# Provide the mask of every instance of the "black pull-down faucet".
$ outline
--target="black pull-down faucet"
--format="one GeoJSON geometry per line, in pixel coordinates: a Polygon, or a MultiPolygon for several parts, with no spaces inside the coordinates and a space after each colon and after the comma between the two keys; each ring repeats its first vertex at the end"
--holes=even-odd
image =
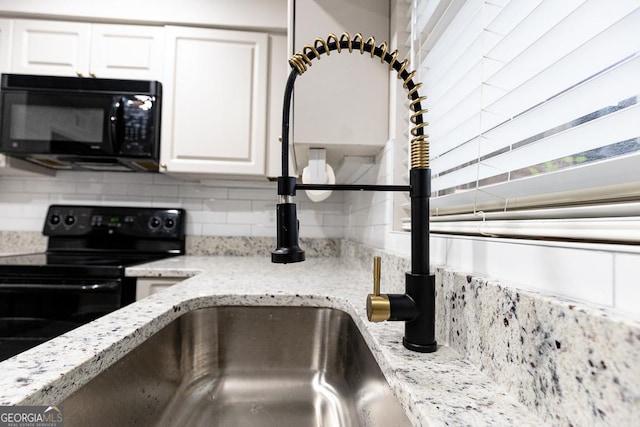
{"type": "Polygon", "coordinates": [[[286,83],[283,107],[282,138],[282,174],[277,180],[278,201],[277,208],[277,247],[272,252],[272,263],[290,263],[304,261],[305,254],[298,244],[298,226],[296,206],[293,200],[297,189],[351,191],[409,191],[411,200],[411,272],[405,273],[405,294],[380,295],[379,290],[379,258],[374,263],[374,293],[367,297],[367,314],[370,321],[396,320],[405,322],[405,334],[402,343],[407,349],[424,353],[437,351],[435,336],[435,276],[429,272],[429,204],[430,188],[429,145],[423,129],[426,124],[422,119],[423,110],[420,103],[425,99],[417,93],[422,83],[414,84],[413,79],[415,72],[406,71],[408,61],[401,62],[396,59],[398,51],[388,52],[386,42],[377,46],[372,36],[365,42],[361,34],[356,34],[352,40],[348,33],[344,33],[339,37],[331,33],[326,41],[318,37],[312,45],[305,45],[301,53],[297,53],[289,60],[292,70],[286,83]],[[306,71],[312,60],[330,52],[344,50],[357,51],[375,56],[388,63],[390,70],[395,70],[408,92],[412,114],[411,121],[414,125],[412,129],[410,186],[375,185],[298,184],[295,177],[289,176],[289,125],[291,101],[295,79],[306,71]]]}

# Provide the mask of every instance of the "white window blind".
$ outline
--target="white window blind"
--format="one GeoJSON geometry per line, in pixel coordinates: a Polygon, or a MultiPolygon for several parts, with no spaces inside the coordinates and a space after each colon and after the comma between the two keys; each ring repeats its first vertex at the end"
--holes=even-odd
{"type": "Polygon", "coordinates": [[[421,93],[428,96],[426,103],[432,174],[432,221],[470,218],[453,215],[482,213],[484,219],[493,212],[500,212],[501,218],[516,218],[527,208],[527,219],[534,212],[542,218],[578,215],[582,208],[560,212],[557,208],[607,202],[614,207],[625,204],[624,216],[629,217],[629,201],[640,201],[640,3],[636,0],[417,0],[413,9],[414,64],[419,63],[419,81],[425,83],[421,93]],[[553,206],[553,211],[534,209],[553,206]]]}

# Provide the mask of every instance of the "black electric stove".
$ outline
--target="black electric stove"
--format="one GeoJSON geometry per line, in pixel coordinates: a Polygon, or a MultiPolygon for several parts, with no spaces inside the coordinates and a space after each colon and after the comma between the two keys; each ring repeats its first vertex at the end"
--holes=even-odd
{"type": "Polygon", "coordinates": [[[0,361],[12,356],[133,302],[136,294],[136,279],[124,276],[126,267],[178,255],[185,254],[185,213],[183,209],[95,206],[51,205],[46,216],[43,233],[48,239],[46,252],[0,257],[0,361]]]}

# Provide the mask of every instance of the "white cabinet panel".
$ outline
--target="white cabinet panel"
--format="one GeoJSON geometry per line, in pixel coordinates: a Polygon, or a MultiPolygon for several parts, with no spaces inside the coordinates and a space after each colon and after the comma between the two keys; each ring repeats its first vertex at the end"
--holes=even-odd
{"type": "Polygon", "coordinates": [[[88,70],[89,66],[90,36],[91,25],[86,23],[30,20],[14,20],[13,50],[11,68],[13,73],[34,74],[69,75],[75,75],[82,70],[88,70]]]}
{"type": "Polygon", "coordinates": [[[267,85],[268,67],[268,35],[261,33],[176,27],[166,27],[166,63],[164,80],[163,122],[161,160],[163,172],[172,173],[252,175],[265,175],[267,85]]]}
{"type": "Polygon", "coordinates": [[[12,28],[13,22],[11,19],[0,19],[0,73],[5,73],[10,71],[11,51],[12,28]]]}
{"type": "Polygon", "coordinates": [[[13,40],[13,51],[11,69],[13,73],[137,79],[161,79],[163,67],[163,28],[150,26],[95,24],[74,22],[14,19],[13,40]]]}
{"type": "Polygon", "coordinates": [[[160,27],[125,25],[92,24],[91,65],[90,72],[100,77],[161,80],[163,68],[164,34],[164,29],[160,27]]]}

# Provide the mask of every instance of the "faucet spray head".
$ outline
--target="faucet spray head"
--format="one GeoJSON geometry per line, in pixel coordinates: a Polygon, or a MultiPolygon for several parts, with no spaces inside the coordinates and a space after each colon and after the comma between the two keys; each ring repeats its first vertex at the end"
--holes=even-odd
{"type": "Polygon", "coordinates": [[[281,263],[285,264],[290,263],[305,261],[305,252],[299,247],[298,240],[298,235],[299,223],[297,219],[296,207],[295,203],[278,203],[276,207],[277,223],[277,248],[271,252],[273,263],[281,263]]]}
{"type": "Polygon", "coordinates": [[[299,247],[298,240],[299,224],[297,217],[296,204],[293,202],[295,193],[296,177],[282,176],[278,178],[278,195],[279,199],[276,205],[276,214],[277,230],[276,249],[272,251],[272,263],[280,263],[284,264],[305,261],[305,252],[299,247]]]}

